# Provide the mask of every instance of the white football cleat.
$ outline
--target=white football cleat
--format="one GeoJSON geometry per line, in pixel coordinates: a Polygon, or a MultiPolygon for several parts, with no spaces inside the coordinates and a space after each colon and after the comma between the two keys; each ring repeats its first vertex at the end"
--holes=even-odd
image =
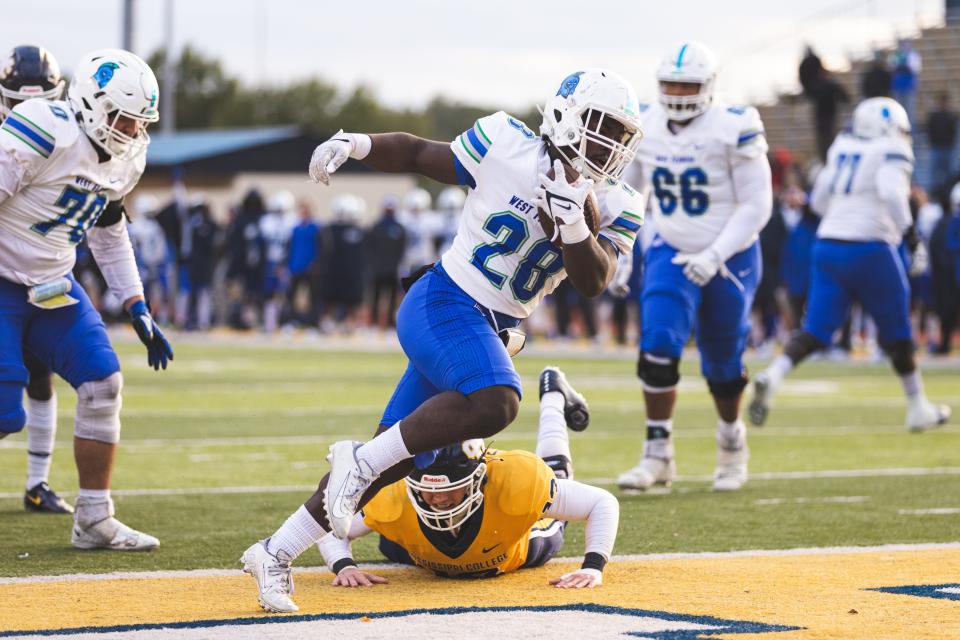
{"type": "Polygon", "coordinates": [[[645,491],[657,484],[667,487],[671,485],[676,476],[676,465],[673,458],[666,459],[644,456],[638,465],[619,475],[617,479],[617,486],[622,490],[634,490],[645,491]]]}
{"type": "Polygon", "coordinates": [[[299,611],[298,607],[289,596],[295,591],[290,563],[291,559],[280,549],[276,555],[269,554],[266,547],[268,539],[254,544],[245,551],[240,559],[243,564],[243,571],[252,575],[257,584],[259,593],[258,602],[263,609],[270,612],[283,613],[289,613],[299,611]]]}
{"type": "Polygon", "coordinates": [[[749,450],[745,442],[741,448],[734,450],[730,450],[718,447],[717,454],[717,464],[714,475],[713,490],[720,492],[727,492],[739,490],[747,481],[748,477],[747,465],[749,458],[749,450]]]}
{"type": "Polygon", "coordinates": [[[327,459],[331,464],[331,469],[324,495],[324,504],[330,526],[335,536],[341,539],[347,539],[352,522],[360,501],[366,491],[378,477],[367,464],[357,460],[355,452],[363,443],[354,441],[340,441],[330,446],[327,459]]]}
{"type": "Polygon", "coordinates": [[[942,425],[951,417],[951,408],[946,405],[937,405],[930,402],[925,398],[921,398],[908,404],[906,421],[908,429],[913,432],[920,432],[932,429],[942,425]]]}
{"type": "Polygon", "coordinates": [[[115,512],[112,498],[92,500],[84,497],[77,497],[71,539],[71,544],[78,549],[105,549],[123,551],[148,551],[159,547],[159,539],[131,528],[113,517],[115,512]]]}
{"type": "Polygon", "coordinates": [[[758,373],[753,382],[753,396],[748,407],[748,415],[751,423],[757,426],[762,426],[768,417],[771,401],[773,394],[773,387],[772,382],[769,377],[765,372],[758,373]]]}

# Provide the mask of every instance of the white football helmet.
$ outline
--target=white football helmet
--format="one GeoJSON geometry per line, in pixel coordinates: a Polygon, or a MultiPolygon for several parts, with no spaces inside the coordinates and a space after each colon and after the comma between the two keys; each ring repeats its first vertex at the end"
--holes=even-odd
{"type": "Polygon", "coordinates": [[[909,137],[911,133],[911,127],[908,116],[904,108],[896,101],[890,98],[882,97],[876,97],[864,100],[855,108],[852,118],[852,132],[855,136],[867,139],[900,136],[909,137]]]}
{"type": "Polygon", "coordinates": [[[421,522],[435,531],[450,531],[455,529],[481,507],[484,497],[483,491],[487,468],[484,459],[485,447],[482,439],[473,439],[440,450],[434,462],[425,469],[416,469],[405,478],[408,496],[421,522]],[[431,506],[423,497],[424,493],[440,493],[465,488],[464,498],[452,507],[442,508],[431,506]]]}
{"type": "Polygon", "coordinates": [[[420,212],[428,210],[431,205],[432,199],[429,193],[425,189],[419,188],[415,188],[404,195],[403,200],[403,206],[405,210],[420,212]]]}
{"type": "Polygon", "coordinates": [[[572,73],[563,80],[556,95],[548,99],[542,110],[543,120],[539,131],[566,159],[581,174],[596,181],[618,178],[633,159],[643,134],[638,114],[638,102],[633,88],[620,76],[610,71],[594,68],[572,73]],[[597,148],[606,153],[600,157],[597,148]]]}
{"type": "Polygon", "coordinates": [[[294,195],[289,191],[285,190],[281,190],[271,194],[268,203],[267,210],[273,212],[285,214],[295,211],[296,207],[296,203],[294,195]]]}
{"type": "Polygon", "coordinates": [[[447,187],[438,195],[437,202],[437,207],[439,211],[449,214],[459,214],[462,210],[466,197],[462,189],[455,187],[447,187]]]}
{"type": "Polygon", "coordinates": [[[83,130],[96,144],[113,157],[126,160],[135,157],[149,144],[150,138],[146,130],[148,125],[159,120],[159,87],[154,73],[142,59],[130,52],[118,49],[105,49],[86,54],[77,65],[67,94],[74,111],[81,116],[80,121],[83,130]],[[131,120],[137,125],[129,133],[122,130],[125,125],[118,126],[121,117],[131,120]]]}
{"type": "Polygon", "coordinates": [[[662,60],[657,72],[659,91],[659,99],[670,120],[681,122],[689,120],[705,112],[713,102],[714,86],[718,65],[714,54],[702,43],[691,41],[673,47],[662,60]],[[675,96],[664,92],[663,82],[695,83],[700,85],[699,93],[687,96],[675,96]]]}

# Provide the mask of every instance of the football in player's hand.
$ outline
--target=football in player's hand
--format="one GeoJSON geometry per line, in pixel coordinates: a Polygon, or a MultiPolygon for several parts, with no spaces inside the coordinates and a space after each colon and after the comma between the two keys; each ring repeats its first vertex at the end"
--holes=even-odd
{"type": "MultiPolygon", "coordinates": [[[[584,218],[594,238],[598,235],[600,226],[600,207],[595,193],[592,188],[588,193],[584,207],[584,218]]],[[[548,238],[554,238],[555,226],[554,222],[542,209],[538,209],[537,217],[543,231],[548,238]]],[[[567,181],[572,184],[576,181],[582,179],[581,175],[571,166],[565,163],[563,165],[565,170],[567,181]]],[[[553,243],[558,247],[562,247],[563,243],[558,233],[553,243]]],[[[552,180],[555,176],[555,171],[551,165],[546,174],[552,180]]]]}

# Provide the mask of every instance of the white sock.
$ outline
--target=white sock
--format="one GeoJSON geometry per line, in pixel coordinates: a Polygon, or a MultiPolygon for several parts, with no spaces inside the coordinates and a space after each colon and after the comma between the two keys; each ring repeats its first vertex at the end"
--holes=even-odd
{"type": "Polygon", "coordinates": [[[78,492],[78,498],[87,498],[94,501],[100,501],[110,499],[110,489],[98,490],[80,488],[78,492]]]}
{"type": "Polygon", "coordinates": [[[55,393],[48,401],[40,401],[33,399],[29,399],[26,410],[28,465],[26,486],[28,490],[40,483],[48,480],[51,463],[57,424],[57,401],[55,393]]]}
{"type": "Polygon", "coordinates": [[[672,438],[672,419],[661,420],[647,419],[647,438],[644,448],[644,457],[649,457],[665,459],[672,459],[675,454],[674,446],[672,438]],[[664,432],[667,434],[663,437],[664,432]]]}
{"type": "Polygon", "coordinates": [[[905,394],[909,400],[923,396],[923,384],[919,369],[915,369],[913,372],[907,374],[899,375],[900,380],[905,394]]]}
{"type": "Polygon", "coordinates": [[[773,387],[778,386],[783,379],[794,367],[793,361],[785,354],[781,354],[772,362],[765,372],[768,376],[773,387]]]}
{"type": "Polygon", "coordinates": [[[414,456],[408,450],[402,438],[400,426],[401,422],[399,420],[395,425],[359,447],[356,452],[357,459],[362,460],[368,464],[375,474],[379,475],[399,463],[414,456]]]}
{"type": "Polygon", "coordinates": [[[536,454],[542,458],[559,455],[565,456],[568,460],[572,460],[569,444],[569,438],[564,413],[565,400],[563,394],[557,391],[545,393],[540,402],[540,413],[536,449],[536,454]]]}
{"type": "Polygon", "coordinates": [[[287,553],[292,561],[313,545],[327,533],[304,506],[295,511],[269,539],[267,545],[267,551],[275,556],[280,549],[287,553]]]}
{"type": "Polygon", "coordinates": [[[727,422],[721,419],[718,420],[716,437],[718,446],[723,449],[729,451],[736,451],[742,449],[746,442],[746,428],[744,422],[739,418],[733,422],[727,422]]]}

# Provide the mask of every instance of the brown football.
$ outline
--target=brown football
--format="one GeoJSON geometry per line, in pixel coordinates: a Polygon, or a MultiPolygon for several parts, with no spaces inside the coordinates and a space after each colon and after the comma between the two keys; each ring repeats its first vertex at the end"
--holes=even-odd
{"type": "MultiPolygon", "coordinates": [[[[589,229],[594,237],[598,235],[600,227],[600,213],[599,204],[595,193],[592,188],[588,193],[585,203],[584,216],[589,229]]],[[[543,231],[548,238],[553,238],[555,227],[553,220],[539,207],[537,217],[543,231]]],[[[567,180],[572,183],[576,180],[581,178],[580,174],[571,166],[564,163],[567,180]]],[[[563,243],[558,234],[553,243],[558,247],[562,247],[563,243]]],[[[556,175],[551,165],[546,175],[552,179],[556,175]]]]}

